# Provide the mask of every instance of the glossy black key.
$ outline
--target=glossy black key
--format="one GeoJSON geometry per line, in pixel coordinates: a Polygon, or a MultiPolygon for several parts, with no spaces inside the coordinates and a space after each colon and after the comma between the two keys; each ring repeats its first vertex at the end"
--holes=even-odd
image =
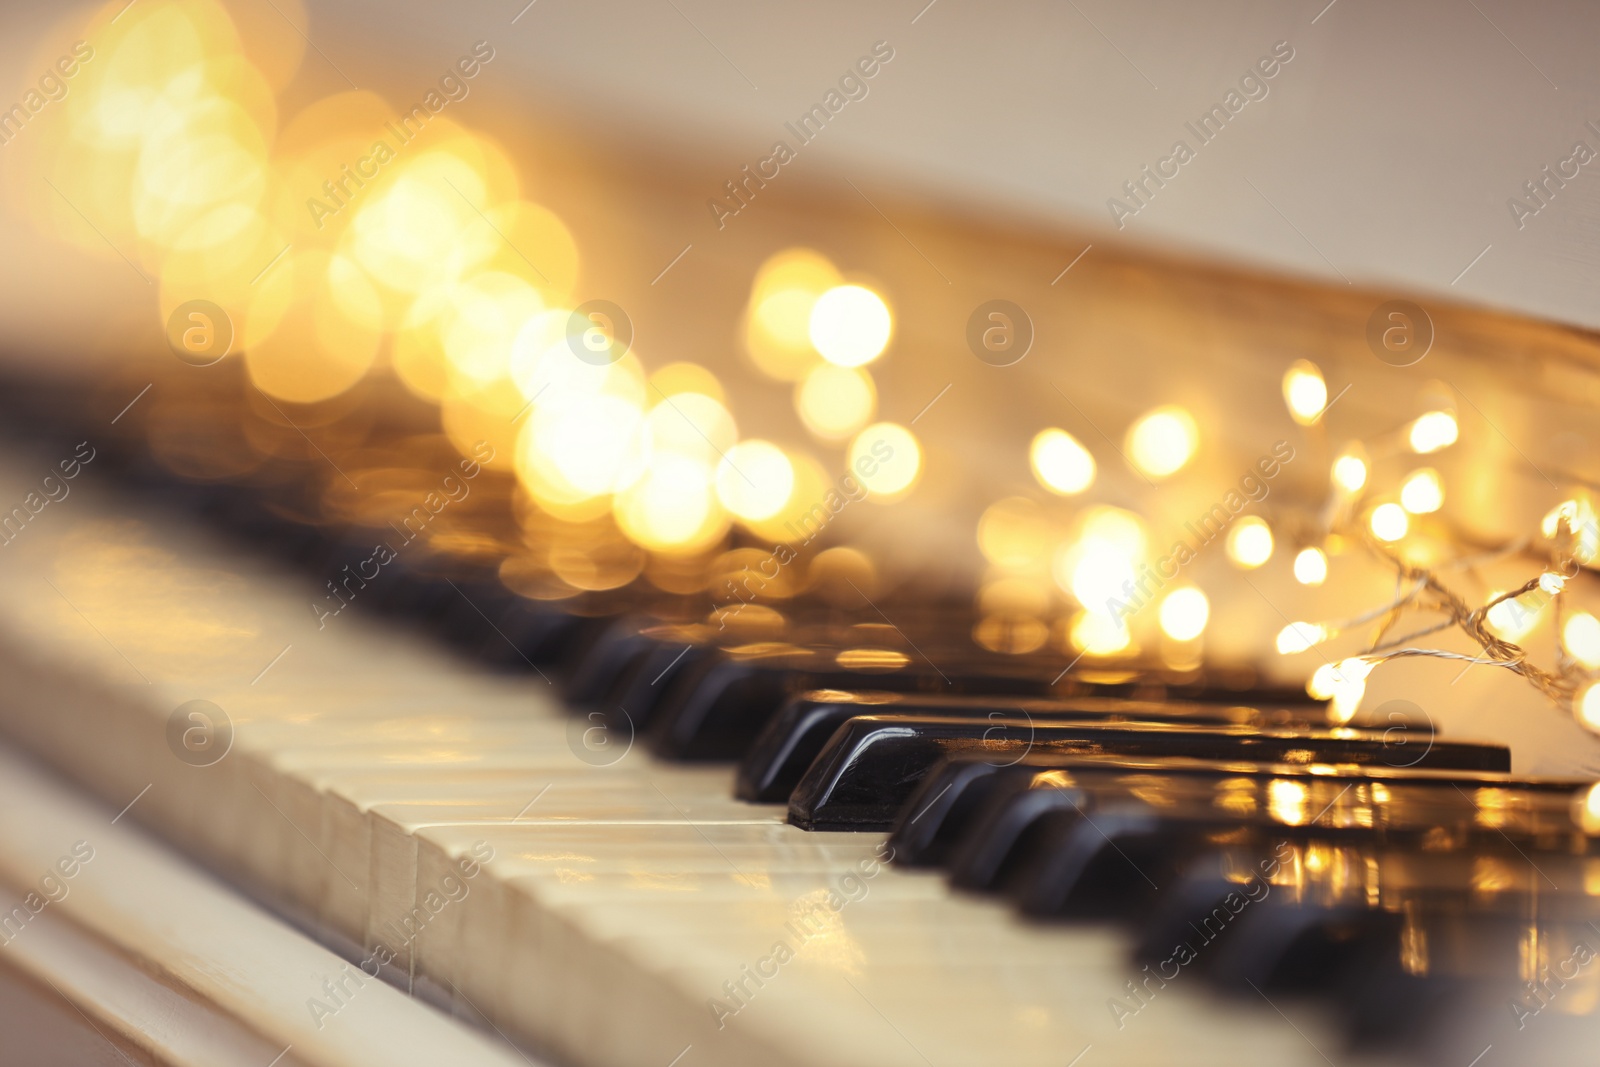
{"type": "Polygon", "coordinates": [[[771,644],[774,640],[798,634],[828,636],[844,644],[847,638],[865,628],[814,622],[815,611],[810,605],[791,605],[802,617],[800,621],[771,609],[716,612],[709,619],[666,622],[658,619],[646,626],[638,616],[618,621],[582,657],[573,674],[583,676],[568,698],[578,708],[594,705],[625,708],[636,726],[644,730],[656,717],[657,708],[678,698],[672,695],[680,684],[689,689],[699,686],[709,666],[724,659],[727,647],[747,647],[759,640],[771,644]]]}
{"type": "MultiPolygon", "coordinates": [[[[1462,1001],[1496,1002],[1496,1015],[1524,1024],[1600,956],[1600,901],[1583,890],[1584,867],[1595,862],[1588,856],[1512,849],[1504,840],[1498,849],[1484,841],[1441,850],[1306,843],[1244,858],[1237,850],[1207,859],[1169,886],[1156,913],[1141,923],[1138,956],[1146,973],[1170,980],[1180,969],[1242,996],[1326,993],[1358,1041],[1387,1042],[1431,1028],[1462,1001]]],[[[1590,1014],[1596,1009],[1591,996],[1568,999],[1566,1007],[1590,1014]]]]}
{"type": "Polygon", "coordinates": [[[1501,848],[1514,838],[1527,848],[1569,847],[1584,838],[1574,832],[1570,806],[1581,783],[1570,781],[1527,782],[1507,775],[1455,770],[1376,767],[1140,767],[1126,772],[1097,767],[1045,771],[1006,797],[998,789],[985,810],[973,817],[951,860],[981,867],[968,880],[1002,882],[1024,913],[1037,916],[1095,915],[1137,908],[1158,887],[1225,841],[1229,849],[1270,852],[1279,842],[1372,843],[1374,826],[1380,829],[1382,842],[1413,849],[1471,840],[1501,848]]]}
{"type": "Polygon", "coordinates": [[[837,728],[850,718],[862,714],[883,716],[1024,718],[1045,720],[1166,721],[1264,726],[1324,723],[1326,719],[1325,705],[1302,702],[1297,706],[1273,708],[1231,703],[1200,703],[1189,701],[1148,701],[1117,697],[1082,696],[1065,699],[1018,698],[1009,700],[990,696],[954,696],[823,690],[798,694],[787,701],[745,753],[736,778],[735,792],[739,798],[756,802],[784,802],[837,728]]]}
{"type": "MultiPolygon", "coordinates": [[[[1175,724],[1063,724],[991,719],[911,721],[905,718],[858,716],[839,728],[797,787],[790,801],[789,821],[805,829],[890,829],[895,813],[940,758],[960,752],[983,752],[999,763],[1012,763],[1032,752],[1111,753],[1133,757],[1186,756],[1206,759],[1301,763],[1383,763],[1394,751],[1379,732],[1175,724]]],[[[1509,768],[1509,751],[1502,746],[1436,741],[1419,762],[1421,766],[1497,770],[1509,768]]]]}
{"type": "Polygon", "coordinates": [[[619,688],[643,660],[664,644],[654,631],[664,623],[660,618],[630,614],[610,621],[596,639],[572,664],[563,682],[563,694],[569,705],[578,710],[612,703],[619,688]]]}
{"type": "MultiPolygon", "coordinates": [[[[1305,704],[1304,692],[1273,690],[1241,696],[1240,691],[1201,680],[1164,680],[1158,673],[1067,673],[1054,657],[999,655],[969,645],[924,643],[925,638],[908,647],[806,645],[783,642],[760,642],[718,650],[718,654],[680,673],[658,708],[649,732],[652,751],[666,758],[689,760],[733,760],[743,755],[790,696],[808,690],[865,690],[928,695],[967,695],[1012,698],[1088,695],[1223,702],[1244,700],[1269,705],[1305,704]]],[[[887,645],[900,638],[889,633],[887,645]]]]}

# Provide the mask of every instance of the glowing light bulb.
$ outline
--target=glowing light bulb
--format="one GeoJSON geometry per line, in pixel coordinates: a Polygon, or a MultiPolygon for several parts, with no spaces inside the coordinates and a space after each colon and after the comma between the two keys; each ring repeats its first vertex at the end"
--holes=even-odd
{"type": "Polygon", "coordinates": [[[1566,618],[1562,631],[1563,642],[1569,654],[1588,670],[1600,669],[1600,620],[1587,612],[1577,611],[1566,618]]]}
{"type": "MultiPolygon", "coordinates": [[[[1501,601],[1488,609],[1484,617],[1488,628],[1498,636],[1508,641],[1517,641],[1529,634],[1539,622],[1544,604],[1542,600],[1536,604],[1525,602],[1520,596],[1501,601]]],[[[1488,599],[1492,601],[1503,595],[1504,591],[1492,592],[1488,599]]]]}
{"type": "Polygon", "coordinates": [[[1230,560],[1242,569],[1255,569],[1266,563],[1273,556],[1274,540],[1270,527],[1264,520],[1255,516],[1243,516],[1230,527],[1227,537],[1226,551],[1230,560]]]}
{"type": "Polygon", "coordinates": [[[817,298],[809,316],[809,337],[812,344],[825,360],[838,366],[853,367],[872,362],[884,351],[892,331],[892,317],[885,302],[871,290],[859,285],[842,285],[828,290],[817,298]]]}
{"type": "Polygon", "coordinates": [[[1385,542],[1395,542],[1404,537],[1409,529],[1409,518],[1404,508],[1394,503],[1385,503],[1374,509],[1369,519],[1369,526],[1374,536],[1385,542]]]}
{"type": "Polygon", "coordinates": [[[1127,431],[1126,450],[1132,463],[1146,476],[1158,479],[1167,477],[1182,469],[1192,459],[1198,444],[1198,428],[1194,419],[1186,409],[1175,405],[1156,408],[1141,417],[1127,431]]]}
{"type": "Polygon", "coordinates": [[[1310,425],[1320,416],[1327,403],[1327,387],[1321,371],[1314,363],[1301,359],[1292,364],[1283,377],[1282,385],[1283,393],[1288,410],[1296,422],[1302,425],[1310,425]]]}
{"type": "Polygon", "coordinates": [[[1562,524],[1573,512],[1576,506],[1576,501],[1569,500],[1561,503],[1546,513],[1541,521],[1541,531],[1544,537],[1549,538],[1555,537],[1562,524]]]}
{"type": "Polygon", "coordinates": [[[1400,490],[1400,503],[1405,510],[1413,514],[1423,514],[1437,511],[1442,506],[1444,493],[1441,479],[1437,471],[1431,468],[1421,468],[1408,475],[1400,490]]]}
{"type": "Polygon", "coordinates": [[[1600,682],[1587,684],[1574,699],[1574,709],[1579,722],[1592,731],[1600,732],[1600,682]]]}
{"type": "Polygon", "coordinates": [[[1301,550],[1296,556],[1293,563],[1294,578],[1301,584],[1311,586],[1320,586],[1327,579],[1328,563],[1325,553],[1317,547],[1308,547],[1301,550]]]}
{"type": "Polygon", "coordinates": [[[1167,594],[1162,600],[1159,611],[1159,622],[1164,633],[1173,640],[1188,641],[1196,639],[1202,634],[1209,620],[1209,602],[1204,593],[1196,587],[1180,587],[1167,594]]]}
{"type": "Polygon", "coordinates": [[[1572,554],[1580,563],[1593,564],[1600,555],[1600,520],[1588,495],[1582,495],[1563,502],[1544,516],[1540,527],[1545,537],[1554,538],[1564,529],[1573,535],[1572,554]]]}
{"type": "Polygon", "coordinates": [[[849,468],[873,497],[892,499],[910,488],[919,474],[921,465],[921,449],[914,435],[906,428],[894,423],[884,422],[867,427],[853,439],[848,450],[849,468]]]}
{"type": "Polygon", "coordinates": [[[1347,451],[1337,458],[1333,465],[1331,475],[1334,484],[1346,493],[1356,493],[1365,486],[1368,476],[1368,466],[1365,460],[1354,451],[1347,451]]]}
{"type": "Polygon", "coordinates": [[[1456,417],[1448,411],[1431,411],[1420,416],[1411,424],[1408,437],[1411,449],[1421,455],[1438,451],[1456,442],[1459,433],[1456,417]]]}
{"type": "Polygon", "coordinates": [[[1082,492],[1091,486],[1096,476],[1096,465],[1093,457],[1075,437],[1062,429],[1048,428],[1038,433],[1033,439],[1030,451],[1030,460],[1034,475],[1044,488],[1061,495],[1072,495],[1082,492]]]}
{"type": "Polygon", "coordinates": [[[1563,591],[1567,578],[1560,573],[1547,571],[1541,574],[1538,581],[1538,588],[1547,595],[1553,596],[1563,591]]]}
{"type": "Polygon", "coordinates": [[[794,469],[789,459],[779,447],[769,442],[757,439],[748,439],[731,446],[717,468],[715,482],[718,499],[729,512],[742,519],[761,520],[777,514],[788,501],[795,482],[794,469]]]}
{"type": "Polygon", "coordinates": [[[1337,688],[1337,665],[1330,663],[1325,663],[1315,669],[1306,685],[1308,695],[1317,700],[1327,700],[1332,698],[1337,688]]]}
{"type": "Polygon", "coordinates": [[[1336,683],[1341,684],[1356,682],[1364,684],[1376,664],[1373,660],[1359,656],[1355,656],[1339,661],[1336,665],[1335,679],[1336,683]]]}
{"type": "Polygon", "coordinates": [[[1317,624],[1306,622],[1292,622],[1278,633],[1276,640],[1277,651],[1281,654],[1289,655],[1307,651],[1323,640],[1327,635],[1325,628],[1317,624]]]}
{"type": "Polygon", "coordinates": [[[1330,720],[1337,724],[1348,723],[1354,716],[1364,696],[1366,680],[1373,666],[1372,662],[1360,657],[1355,657],[1339,661],[1325,677],[1324,682],[1331,691],[1330,720]]]}

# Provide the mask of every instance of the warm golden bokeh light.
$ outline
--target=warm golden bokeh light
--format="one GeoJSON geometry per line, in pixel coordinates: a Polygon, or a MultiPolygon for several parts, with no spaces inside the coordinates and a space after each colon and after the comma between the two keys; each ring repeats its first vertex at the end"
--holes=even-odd
{"type": "Polygon", "coordinates": [[[811,433],[824,440],[842,440],[859,431],[872,417],[876,409],[877,393],[872,377],[864,368],[843,367],[824,362],[813,368],[795,389],[795,407],[802,421],[811,433]]]}
{"type": "Polygon", "coordinates": [[[808,323],[808,338],[820,355],[830,363],[844,367],[858,367],[877,359],[888,344],[892,330],[892,316],[882,297],[861,285],[844,285],[829,289],[818,297],[810,312],[808,323]]]}
{"type": "Polygon", "coordinates": [[[722,404],[712,397],[692,391],[664,397],[653,391],[650,399],[656,401],[646,418],[644,447],[650,463],[667,453],[690,457],[713,469],[739,438],[733,417],[722,404]]]}
{"type": "Polygon", "coordinates": [[[1312,676],[1319,690],[1328,692],[1328,696],[1318,699],[1331,699],[1329,714],[1330,720],[1336,724],[1345,724],[1353,719],[1365,695],[1366,680],[1375,664],[1372,660],[1361,657],[1351,657],[1320,668],[1312,676]]]}
{"type": "Polygon", "coordinates": [[[1458,423],[1454,414],[1446,411],[1431,411],[1417,418],[1410,426],[1407,439],[1411,449],[1420,454],[1433,453],[1454,444],[1459,436],[1458,423]]]}
{"type": "Polygon", "coordinates": [[[1123,602],[1133,594],[1129,592],[1137,578],[1137,569],[1145,554],[1146,536],[1142,520],[1133,513],[1105,505],[1098,505],[1087,510],[1079,521],[1077,536],[1060,547],[1053,562],[1053,574],[1058,586],[1091,611],[1111,612],[1113,602],[1123,602]]]}
{"type": "Polygon", "coordinates": [[[634,542],[652,551],[683,554],[702,551],[714,544],[726,533],[729,519],[717,498],[713,485],[714,471],[711,466],[692,457],[670,453],[653,459],[643,476],[617,495],[613,510],[619,527],[634,542]]]}
{"type": "Polygon", "coordinates": [[[1313,362],[1302,359],[1294,362],[1283,376],[1282,389],[1286,405],[1293,419],[1301,425],[1310,425],[1319,418],[1328,401],[1328,391],[1322,372],[1313,362]]]}
{"type": "Polygon", "coordinates": [[[1410,520],[1406,510],[1398,504],[1391,502],[1381,504],[1373,510],[1369,518],[1369,527],[1374,536],[1383,541],[1392,543],[1405,537],[1409,530],[1410,520]]]}
{"type": "Polygon", "coordinates": [[[743,524],[757,537],[783,543],[799,542],[820,533],[831,520],[831,510],[828,504],[830,492],[835,492],[837,474],[829,471],[813,456],[802,452],[785,451],[792,469],[793,485],[787,500],[773,515],[763,519],[743,518],[743,524]]]}
{"type": "Polygon", "coordinates": [[[839,285],[842,279],[833,264],[819,253],[807,248],[791,248],[771,256],[759,269],[753,283],[743,331],[746,352],[759,370],[779,381],[799,382],[821,360],[810,340],[810,320],[814,305],[823,293],[839,285]]]}
{"type": "Polygon", "coordinates": [[[543,310],[543,302],[536,290],[524,280],[514,275],[497,272],[483,272],[452,287],[441,323],[440,333],[445,356],[454,371],[478,383],[485,383],[509,374],[513,344],[525,323],[543,310]]]}
{"type": "Polygon", "coordinates": [[[1600,732],[1600,683],[1591,682],[1580,690],[1573,699],[1575,713],[1579,723],[1591,731],[1600,732]]]}
{"type": "Polygon", "coordinates": [[[716,468],[716,493],[723,507],[740,519],[756,520],[767,519],[779,513],[789,500],[795,485],[794,465],[777,445],[758,439],[748,439],[733,445],[716,468]]]}
{"type": "Polygon", "coordinates": [[[1400,492],[1400,503],[1405,510],[1412,514],[1424,514],[1437,511],[1443,505],[1444,493],[1442,481],[1437,471],[1431,468],[1422,468],[1410,473],[1402,484],[1400,492]]]}
{"type": "Polygon", "coordinates": [[[1060,495],[1074,495],[1087,489],[1093,484],[1096,473],[1096,465],[1093,457],[1083,445],[1067,431],[1048,427],[1033,438],[1030,448],[1030,463],[1035,477],[1044,488],[1060,495]]]}
{"type": "Polygon", "coordinates": [[[1311,586],[1321,586],[1326,579],[1328,572],[1328,560],[1326,554],[1318,547],[1308,547],[1301,550],[1295,557],[1293,564],[1294,578],[1301,584],[1311,586]]]}
{"type": "Polygon", "coordinates": [[[1094,610],[1080,611],[1073,619],[1069,633],[1071,644],[1089,656],[1096,657],[1113,656],[1130,650],[1133,636],[1125,622],[1115,621],[1109,616],[1094,610]]]}
{"type": "Polygon", "coordinates": [[[483,465],[495,470],[512,471],[515,466],[518,435],[522,425],[515,419],[522,405],[520,394],[508,379],[502,378],[484,385],[463,380],[453,381],[439,399],[441,428],[452,445],[463,456],[475,456],[483,465]],[[485,444],[493,451],[488,459],[478,456],[485,444]]]}
{"type": "Polygon", "coordinates": [[[868,427],[853,439],[847,452],[848,466],[873,499],[886,500],[897,499],[914,485],[920,472],[922,460],[921,448],[910,430],[895,423],[883,422],[868,427]]]}
{"type": "Polygon", "coordinates": [[[1234,564],[1244,569],[1255,569],[1265,564],[1272,556],[1274,549],[1274,538],[1270,527],[1262,518],[1247,515],[1239,518],[1229,528],[1226,540],[1226,554],[1234,564]]]}
{"type": "Polygon", "coordinates": [[[1157,408],[1140,417],[1127,431],[1126,450],[1130,460],[1140,472],[1150,478],[1161,479],[1176,473],[1188,464],[1195,454],[1199,440],[1198,427],[1192,415],[1180,406],[1170,405],[1157,408]]]}
{"type": "Polygon", "coordinates": [[[1291,655],[1307,651],[1322,641],[1328,636],[1325,629],[1317,624],[1306,622],[1292,622],[1281,630],[1276,637],[1276,650],[1283,655],[1291,655]]]}
{"type": "Polygon", "coordinates": [[[1352,494],[1359,491],[1365,486],[1368,476],[1368,465],[1358,447],[1348,447],[1333,463],[1331,477],[1335,486],[1346,493],[1352,494]]]}
{"type": "Polygon", "coordinates": [[[1600,518],[1588,493],[1581,492],[1552,509],[1542,518],[1541,531],[1546,538],[1554,539],[1560,536],[1570,539],[1572,556],[1579,562],[1588,565],[1600,558],[1600,518]]]}
{"type": "Polygon", "coordinates": [[[366,374],[376,357],[381,339],[381,303],[375,287],[359,268],[348,260],[313,250],[288,256],[258,283],[243,326],[242,343],[251,380],[260,390],[277,399],[307,404],[333,397],[350,388],[366,374]],[[341,291],[341,299],[335,300],[334,289],[341,291]]]}
{"type": "Polygon", "coordinates": [[[1566,618],[1562,628],[1562,638],[1568,652],[1578,663],[1588,670],[1600,670],[1600,619],[1585,611],[1575,611],[1566,618]]]}
{"type": "Polygon", "coordinates": [[[1190,641],[1199,637],[1204,631],[1210,616],[1210,604],[1204,593],[1196,587],[1188,586],[1172,590],[1162,599],[1159,611],[1159,620],[1162,630],[1168,637],[1178,641],[1190,641]]]}
{"type": "Polygon", "coordinates": [[[980,519],[977,528],[977,543],[985,558],[995,566],[1010,569],[1038,568],[1048,562],[1052,546],[1053,528],[1042,508],[1034,501],[1024,497],[1007,497],[987,507],[980,519]]]}
{"type": "MultiPolygon", "coordinates": [[[[1489,629],[1498,636],[1507,641],[1518,641],[1530,634],[1541,620],[1547,603],[1536,592],[1500,601],[1485,613],[1484,620],[1489,629]]],[[[1491,592],[1488,600],[1492,601],[1504,594],[1504,590],[1491,592]]]]}

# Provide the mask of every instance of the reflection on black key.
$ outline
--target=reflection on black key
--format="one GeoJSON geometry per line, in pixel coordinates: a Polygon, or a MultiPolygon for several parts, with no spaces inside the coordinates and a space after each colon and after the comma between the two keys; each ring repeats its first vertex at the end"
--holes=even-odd
{"type": "Polygon", "coordinates": [[[702,623],[683,622],[669,623],[658,617],[632,615],[612,621],[572,664],[563,692],[573,709],[625,706],[638,725],[646,723],[654,702],[665,689],[668,674],[688,661],[689,651],[707,652],[707,634],[715,631],[702,623]],[[639,675],[644,674],[645,688],[636,688],[639,675]]]}
{"type": "MultiPolygon", "coordinates": [[[[806,829],[889,829],[895,813],[940,758],[959,752],[984,752],[1000,763],[1013,763],[1031,752],[1092,753],[1297,763],[1368,763],[1381,765],[1395,753],[1380,733],[1345,729],[1325,730],[1170,724],[1064,724],[983,719],[910,721],[861,715],[840,727],[791,796],[789,820],[806,829]]],[[[1416,762],[1419,766],[1498,770],[1509,768],[1509,752],[1504,746],[1436,741],[1416,762]]]]}
{"type": "Polygon", "coordinates": [[[879,648],[821,649],[778,643],[765,643],[723,650],[720,656],[679,675],[651,725],[651,746],[659,756],[687,760],[732,760],[742,755],[791,694],[812,689],[863,689],[934,694],[972,692],[1017,696],[1043,696],[1051,691],[1051,674],[1031,672],[1001,657],[938,669],[911,652],[879,648]]]}
{"type": "MultiPolygon", "coordinates": [[[[1472,840],[1503,848],[1513,837],[1530,849],[1572,839],[1571,798],[1581,783],[1566,781],[1527,783],[1500,774],[1379,767],[1141,767],[1122,771],[1096,766],[1039,772],[1027,781],[1015,777],[991,790],[952,853],[952,864],[962,864],[966,883],[1003,884],[1025,913],[1037,916],[1102,914],[1105,907],[1135,908],[1162,879],[1121,859],[1136,850],[1158,856],[1167,870],[1181,870],[1196,856],[1219,849],[1270,851],[1280,842],[1369,840],[1378,827],[1385,842],[1434,850],[1472,840]],[[1097,829],[1109,810],[1142,812],[1160,817],[1143,838],[1111,840],[1097,829]]],[[[1458,870],[1458,881],[1467,881],[1469,870],[1458,870]]]]}
{"type": "Polygon", "coordinates": [[[970,695],[997,698],[1064,698],[1087,695],[1160,701],[1168,699],[1223,703],[1245,702],[1263,706],[1304,706],[1304,692],[1273,690],[1248,692],[1203,680],[1169,680],[1148,672],[1066,672],[1055,658],[985,653],[970,646],[875,647],[827,644],[798,644],[770,641],[721,649],[695,668],[681,672],[659,706],[650,729],[652,750],[662,757],[689,760],[732,760],[745,753],[790,696],[808,690],[874,691],[924,695],[970,695]]]}
{"type": "Polygon", "coordinates": [[[787,701],[745,753],[736,780],[736,795],[748,801],[785,802],[807,769],[839,726],[856,715],[935,717],[979,717],[1095,721],[1169,721],[1266,726],[1323,723],[1327,717],[1324,705],[1303,703],[1292,707],[1272,708],[1239,704],[1136,700],[1120,697],[1085,696],[1060,699],[952,696],[823,690],[798,694],[787,701]]]}

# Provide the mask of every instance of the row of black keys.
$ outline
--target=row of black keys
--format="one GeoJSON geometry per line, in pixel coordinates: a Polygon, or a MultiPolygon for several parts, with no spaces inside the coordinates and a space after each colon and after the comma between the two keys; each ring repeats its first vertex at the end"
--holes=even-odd
{"type": "Polygon", "coordinates": [[[576,711],[617,723],[621,698],[634,700],[626,715],[662,755],[738,756],[736,792],[747,801],[788,802],[788,821],[810,830],[889,830],[895,863],[943,869],[958,888],[1001,895],[1030,917],[1060,921],[1124,921],[1134,932],[1140,969],[1108,1001],[1109,1013],[1134,1015],[1181,975],[1204,974],[1214,986],[1268,999],[1316,993],[1341,1012],[1355,1041],[1418,1043],[1442,1062],[1468,1062],[1485,1047],[1516,1034],[1521,1063],[1569,1040],[1593,1001],[1559,995],[1600,943],[1600,860],[1588,782],[1513,779],[1504,746],[1440,740],[1424,725],[1380,731],[1326,727],[1326,709],[1289,694],[1243,693],[1149,678],[1079,675],[1072,693],[1014,663],[986,693],[982,656],[932,685],[933,659],[879,663],[870,679],[837,665],[850,650],[837,646],[831,670],[795,669],[793,648],[746,650],[684,644],[680,632],[623,619],[574,652],[566,692],[576,711]],[[688,658],[652,700],[638,685],[688,658]],[[1541,1020],[1542,1045],[1521,1033],[1551,1003],[1559,1008],[1541,1020]],[[1158,685],[1165,698],[1138,699],[1158,685]]]}
{"type": "Polygon", "coordinates": [[[620,619],[572,652],[566,694],[577,712],[627,718],[663,757],[738,758],[736,792],[747,801],[788,802],[788,821],[807,829],[888,831],[897,864],[944,868],[960,888],[1003,895],[1031,918],[1126,922],[1135,933],[1139,969],[1108,1000],[1108,1013],[1132,1016],[1185,974],[1203,974],[1214,986],[1268,999],[1315,993],[1341,1012],[1352,1040],[1414,1043],[1445,1062],[1468,1062],[1497,1038],[1518,1037],[1520,1062],[1536,1061],[1541,1045],[1520,1033],[1552,1003],[1538,1036],[1557,1047],[1570,1038],[1578,996],[1559,1002],[1560,983],[1580,972],[1588,946],[1600,946],[1600,904],[1586,889],[1600,884],[1600,859],[1585,826],[1587,783],[1514,780],[1504,746],[1440,740],[1423,725],[1380,731],[1327,728],[1325,708],[1290,693],[1247,693],[1139,676],[1075,675],[1071,691],[1027,662],[965,654],[944,671],[934,650],[885,663],[827,644],[728,649],[682,641],[682,631],[620,619]]]}
{"type": "MultiPolygon", "coordinates": [[[[1108,1012],[1135,1015],[1169,983],[1195,973],[1255,996],[1331,991],[1358,1039],[1424,1035],[1441,1062],[1510,1027],[1522,1062],[1536,1062],[1539,1047],[1521,1033],[1536,1018],[1545,1042],[1563,1033],[1580,998],[1559,996],[1583,946],[1600,946],[1599,861],[1585,828],[1582,783],[1512,780],[1505,747],[1438,740],[1422,730],[1377,732],[1327,728],[1324,709],[1299,694],[1148,675],[1067,671],[1046,658],[990,654],[967,643],[959,609],[882,600],[872,610],[908,618],[909,633],[880,619],[852,624],[826,609],[801,605],[779,633],[747,641],[661,597],[645,617],[629,611],[640,598],[618,595],[569,609],[514,596],[493,575],[400,562],[356,601],[385,615],[408,617],[489,663],[534,669],[559,685],[572,708],[644,737],[663,758],[739,761],[736,791],[745,800],[789,803],[789,821],[808,829],[889,831],[897,864],[946,867],[959,887],[1006,895],[1027,915],[1060,920],[1121,918],[1134,928],[1142,968],[1108,998],[1108,1012]],[[1488,1005],[1460,1023],[1461,1004],[1488,1005]]],[[[166,486],[206,515],[318,573],[329,572],[363,540],[285,519],[250,490],[166,486]]]]}

